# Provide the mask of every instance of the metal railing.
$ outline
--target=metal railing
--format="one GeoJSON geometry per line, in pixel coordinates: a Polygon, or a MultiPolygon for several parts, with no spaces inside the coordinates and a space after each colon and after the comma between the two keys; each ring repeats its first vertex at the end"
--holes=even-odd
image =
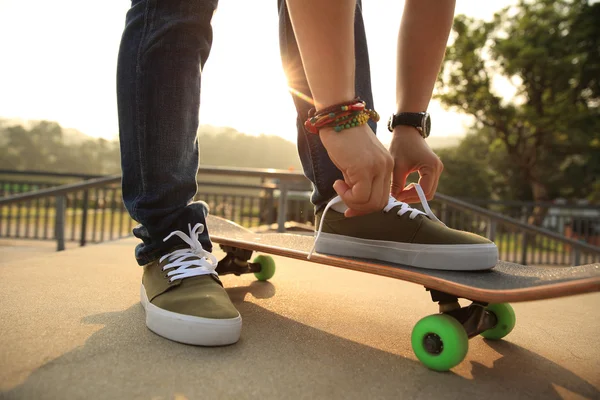
{"type": "MultiPolygon", "coordinates": [[[[33,191],[19,190],[16,195],[8,191],[7,196],[0,198],[0,238],[57,240],[57,250],[64,250],[66,242],[78,242],[81,246],[130,236],[134,223],[125,209],[121,197],[121,176],[95,177],[85,176],[85,181],[56,186],[51,184],[33,191]]],[[[196,197],[209,203],[212,214],[230,219],[248,227],[273,223],[277,221],[283,230],[288,212],[297,215],[299,222],[312,221],[312,207],[307,207],[306,202],[287,198],[288,191],[308,188],[307,180],[302,174],[278,170],[200,167],[198,176],[200,189],[196,197]]],[[[13,187],[34,188],[29,182],[11,183],[13,187]]]]}
{"type": "MultiPolygon", "coordinates": [[[[84,181],[12,195],[0,199],[0,237],[56,240],[58,250],[65,249],[65,242],[77,242],[82,245],[130,236],[133,223],[121,201],[120,176],[104,177],[86,177],[84,181]]],[[[303,174],[277,170],[201,167],[198,175],[199,191],[197,197],[209,203],[212,214],[230,219],[248,227],[277,223],[278,231],[284,231],[286,220],[311,224],[314,218],[313,208],[309,200],[309,184],[303,174]]],[[[453,228],[473,232],[490,238],[498,245],[501,259],[524,264],[575,265],[600,261],[600,247],[566,237],[562,235],[443,194],[437,194],[435,200],[431,202],[432,208],[444,223],[453,228]]]]}
{"type": "Polygon", "coordinates": [[[4,170],[0,169],[0,197],[4,197],[13,195],[62,185],[79,181],[103,177],[100,175],[79,174],[65,173],[56,173],[36,171],[24,171],[4,170]]]}
{"type": "Polygon", "coordinates": [[[600,261],[600,247],[578,240],[573,239],[549,230],[529,224],[521,220],[509,217],[494,211],[489,210],[455,198],[438,193],[431,205],[432,209],[445,224],[452,228],[475,233],[488,238],[496,243],[501,259],[526,265],[577,265],[596,262],[600,261]]]}
{"type": "Polygon", "coordinates": [[[550,231],[595,245],[600,247],[600,205],[591,205],[581,202],[574,204],[559,200],[551,202],[534,202],[479,199],[463,199],[471,204],[478,205],[482,207],[525,222],[536,220],[536,224],[550,231]]]}

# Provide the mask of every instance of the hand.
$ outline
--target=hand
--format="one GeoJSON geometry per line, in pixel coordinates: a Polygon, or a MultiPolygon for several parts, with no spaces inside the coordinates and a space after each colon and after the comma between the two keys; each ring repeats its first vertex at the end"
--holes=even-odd
{"type": "Polygon", "coordinates": [[[380,211],[387,205],[390,192],[391,174],[393,167],[393,158],[377,138],[367,124],[361,126],[336,132],[331,128],[321,129],[320,137],[331,159],[342,173],[345,180],[337,180],[333,186],[335,190],[349,208],[345,213],[345,217],[350,217],[380,211]]]}
{"type": "Polygon", "coordinates": [[[413,172],[418,171],[420,177],[418,181],[429,201],[434,197],[438,184],[439,178],[443,170],[443,165],[441,161],[414,127],[406,126],[398,126],[394,129],[394,133],[390,147],[390,152],[394,160],[394,165],[392,183],[392,194],[397,200],[408,203],[415,203],[420,201],[413,184],[405,186],[408,175],[413,172]]]}

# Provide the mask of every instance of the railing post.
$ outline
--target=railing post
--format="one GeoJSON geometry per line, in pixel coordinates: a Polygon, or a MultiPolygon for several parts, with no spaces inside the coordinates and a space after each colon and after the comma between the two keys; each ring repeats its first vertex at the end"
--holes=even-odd
{"type": "Polygon", "coordinates": [[[267,189],[266,213],[267,219],[266,223],[270,225],[271,224],[275,222],[274,197],[274,189],[272,188],[267,189]]]}
{"type": "Polygon", "coordinates": [[[287,208],[288,186],[286,182],[280,182],[279,187],[280,191],[278,211],[278,225],[277,229],[279,233],[285,232],[285,224],[287,217],[287,208]]]}
{"type": "Polygon", "coordinates": [[[522,231],[522,245],[521,260],[521,264],[523,265],[527,265],[527,258],[528,248],[527,250],[528,242],[528,233],[524,231],[522,231]]]}
{"type": "Polygon", "coordinates": [[[581,259],[581,252],[579,248],[578,247],[574,247],[573,251],[572,264],[573,266],[577,266],[581,264],[580,257],[581,259]]]}
{"type": "Polygon", "coordinates": [[[490,241],[494,242],[496,237],[496,231],[497,225],[495,220],[491,218],[490,217],[487,229],[487,236],[490,241]]]}
{"type": "Polygon", "coordinates": [[[446,226],[448,222],[447,219],[447,204],[446,202],[442,202],[441,207],[440,219],[446,226]]]}
{"type": "Polygon", "coordinates": [[[89,190],[85,190],[83,196],[82,222],[81,227],[80,246],[85,246],[86,244],[87,222],[88,210],[89,194],[89,190]]]}
{"type": "Polygon", "coordinates": [[[56,197],[56,202],[55,225],[55,237],[57,241],[57,251],[61,251],[65,250],[65,223],[66,201],[66,196],[60,195],[56,197]]]}

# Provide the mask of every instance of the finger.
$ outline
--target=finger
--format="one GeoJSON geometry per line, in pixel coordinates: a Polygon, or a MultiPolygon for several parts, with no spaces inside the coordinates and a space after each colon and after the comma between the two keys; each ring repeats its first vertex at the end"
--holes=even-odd
{"type": "Polygon", "coordinates": [[[370,213],[372,211],[367,204],[362,204],[353,202],[352,198],[356,185],[351,187],[345,182],[341,180],[337,180],[334,184],[333,187],[336,192],[342,199],[348,208],[345,213],[345,217],[350,217],[362,215],[370,213]]]}
{"type": "Polygon", "coordinates": [[[435,191],[435,187],[437,186],[437,169],[431,166],[427,165],[419,169],[419,173],[420,177],[419,180],[419,184],[423,190],[427,200],[431,200],[435,191]]]}
{"type": "Polygon", "coordinates": [[[432,167],[422,168],[419,172],[420,176],[419,183],[423,190],[428,201],[432,200],[434,198],[439,182],[440,177],[443,170],[443,165],[440,159],[436,158],[435,162],[432,167]]]}
{"type": "Polygon", "coordinates": [[[391,174],[386,171],[383,174],[375,177],[372,185],[371,196],[368,203],[363,205],[355,206],[355,208],[349,208],[345,213],[345,217],[353,217],[379,211],[387,204],[390,192],[391,174]]]}
{"type": "Polygon", "coordinates": [[[369,212],[365,211],[359,211],[355,209],[349,209],[345,211],[344,216],[347,218],[349,218],[364,215],[369,214],[369,212]]]}
{"type": "Polygon", "coordinates": [[[434,198],[437,191],[438,183],[439,185],[440,172],[437,172],[435,178],[434,186],[430,194],[431,195],[427,197],[428,202],[434,198]]]}
{"type": "Polygon", "coordinates": [[[376,176],[375,175],[372,186],[371,197],[367,206],[368,206],[371,212],[380,211],[383,207],[383,197],[385,181],[384,176],[385,176],[385,172],[376,176]]]}
{"type": "Polygon", "coordinates": [[[349,208],[355,208],[359,210],[364,210],[366,205],[368,208],[368,203],[371,196],[372,184],[371,179],[365,179],[363,178],[358,180],[355,184],[350,187],[350,190],[346,190],[341,196],[343,200],[349,208]]]}
{"type": "Polygon", "coordinates": [[[406,180],[411,171],[407,168],[397,165],[395,165],[393,171],[391,182],[391,195],[397,198],[401,194],[404,189],[406,184],[406,180]]]}
{"type": "Polygon", "coordinates": [[[384,207],[388,202],[392,188],[391,187],[393,168],[393,160],[392,163],[387,166],[388,167],[385,171],[382,177],[383,181],[382,194],[382,207],[384,207]]]}
{"type": "Polygon", "coordinates": [[[347,186],[351,186],[351,182],[349,178],[346,174],[345,171],[341,171],[342,173],[344,182],[345,182],[349,185],[347,186]]]}
{"type": "Polygon", "coordinates": [[[436,169],[436,171],[435,184],[431,195],[431,199],[433,199],[434,198],[437,191],[437,186],[438,188],[440,178],[444,168],[443,164],[439,158],[438,159],[439,163],[436,169]]]}
{"type": "Polygon", "coordinates": [[[333,185],[333,188],[338,195],[343,199],[344,199],[345,194],[351,190],[350,186],[343,180],[336,180],[333,185]]]}
{"type": "Polygon", "coordinates": [[[420,201],[417,193],[413,183],[412,183],[405,187],[397,196],[395,196],[397,200],[407,203],[411,204],[412,203],[417,203],[420,201]]]}
{"type": "MultiPolygon", "coordinates": [[[[438,167],[432,168],[428,166],[423,168],[419,171],[420,176],[419,180],[419,184],[423,190],[427,200],[432,200],[435,195],[439,182],[439,178],[443,167],[438,167]]],[[[421,201],[413,184],[411,183],[405,188],[397,198],[400,201],[408,203],[418,203],[421,201]]]]}

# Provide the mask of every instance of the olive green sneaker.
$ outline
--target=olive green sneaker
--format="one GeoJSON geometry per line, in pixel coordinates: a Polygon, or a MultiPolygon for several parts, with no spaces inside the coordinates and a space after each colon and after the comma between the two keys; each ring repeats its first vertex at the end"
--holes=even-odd
{"type": "Polygon", "coordinates": [[[343,213],[335,211],[331,207],[342,202],[339,196],[333,199],[322,212],[316,213],[316,224],[319,228],[316,236],[314,250],[323,254],[378,260],[421,268],[445,270],[459,270],[463,271],[492,269],[498,261],[498,250],[494,243],[483,237],[467,232],[455,230],[447,227],[431,212],[421,188],[417,188],[425,212],[412,208],[407,204],[390,197],[388,204],[382,211],[357,217],[346,218],[343,213]]]}
{"type": "Polygon", "coordinates": [[[165,238],[165,242],[173,235],[179,236],[188,246],[175,250],[144,266],[141,289],[141,301],[146,313],[146,326],[157,334],[171,340],[192,345],[215,346],[232,344],[238,341],[241,333],[242,319],[223,287],[215,270],[218,263],[214,255],[204,250],[198,239],[205,227],[199,223],[192,229],[189,225],[189,236],[180,231],[175,231],[165,238]]]}

